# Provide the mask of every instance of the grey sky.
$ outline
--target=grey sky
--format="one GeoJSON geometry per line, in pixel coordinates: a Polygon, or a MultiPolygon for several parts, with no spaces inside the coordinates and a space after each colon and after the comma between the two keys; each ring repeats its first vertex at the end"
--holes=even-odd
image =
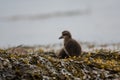
{"type": "Polygon", "coordinates": [[[120,40],[119,36],[118,36],[120,33],[119,28],[120,30],[120,0],[43,0],[35,0],[37,1],[31,0],[0,0],[0,37],[1,35],[0,42],[0,46],[16,45],[25,44],[31,45],[38,44],[42,44],[57,43],[62,42],[58,40],[58,38],[62,31],[66,29],[71,31],[73,35],[73,37],[81,41],[86,41],[105,42],[119,42],[120,40]],[[74,15],[68,16],[70,11],[71,12],[75,13],[76,11],[81,12],[79,13],[74,15]],[[42,15],[44,18],[38,17],[42,15]],[[47,19],[46,16],[50,16],[47,19]],[[12,19],[15,18],[15,20],[12,19]]]}

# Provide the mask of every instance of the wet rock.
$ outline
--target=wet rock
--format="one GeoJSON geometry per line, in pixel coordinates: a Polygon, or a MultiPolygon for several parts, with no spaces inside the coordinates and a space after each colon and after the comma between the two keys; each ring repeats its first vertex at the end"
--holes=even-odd
{"type": "Polygon", "coordinates": [[[64,59],[58,59],[55,55],[55,53],[49,52],[36,52],[33,54],[17,54],[7,53],[7,51],[5,50],[0,51],[0,80],[93,80],[118,79],[120,78],[120,61],[119,56],[120,56],[119,52],[114,51],[104,50],[100,49],[102,50],[98,50],[95,52],[87,52],[83,53],[80,57],[71,57],[64,59]]]}

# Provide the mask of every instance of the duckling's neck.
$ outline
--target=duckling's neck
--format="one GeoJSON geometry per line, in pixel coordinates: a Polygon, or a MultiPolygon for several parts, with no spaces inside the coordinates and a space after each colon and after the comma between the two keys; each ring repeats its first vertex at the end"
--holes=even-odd
{"type": "Polygon", "coordinates": [[[64,40],[64,47],[70,39],[73,39],[70,37],[65,37],[64,40]]]}

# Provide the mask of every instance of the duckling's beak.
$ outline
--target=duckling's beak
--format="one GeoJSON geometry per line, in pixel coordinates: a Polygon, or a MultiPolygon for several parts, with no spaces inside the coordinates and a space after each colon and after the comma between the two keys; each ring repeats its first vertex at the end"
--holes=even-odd
{"type": "Polygon", "coordinates": [[[60,37],[58,38],[61,39],[64,37],[62,36],[60,37]]]}

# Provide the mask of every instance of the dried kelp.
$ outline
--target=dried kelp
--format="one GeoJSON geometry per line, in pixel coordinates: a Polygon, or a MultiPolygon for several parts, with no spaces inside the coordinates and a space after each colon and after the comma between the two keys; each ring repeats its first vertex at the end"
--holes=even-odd
{"type": "Polygon", "coordinates": [[[58,59],[55,54],[54,52],[44,52],[43,50],[39,50],[35,52],[32,54],[27,54],[13,53],[9,53],[7,52],[9,51],[0,49],[0,80],[87,80],[85,79],[89,80],[110,79],[120,79],[120,52],[116,51],[109,50],[105,49],[96,50],[92,52],[83,52],[79,57],[73,56],[75,57],[71,57],[64,59],[58,59]]]}

